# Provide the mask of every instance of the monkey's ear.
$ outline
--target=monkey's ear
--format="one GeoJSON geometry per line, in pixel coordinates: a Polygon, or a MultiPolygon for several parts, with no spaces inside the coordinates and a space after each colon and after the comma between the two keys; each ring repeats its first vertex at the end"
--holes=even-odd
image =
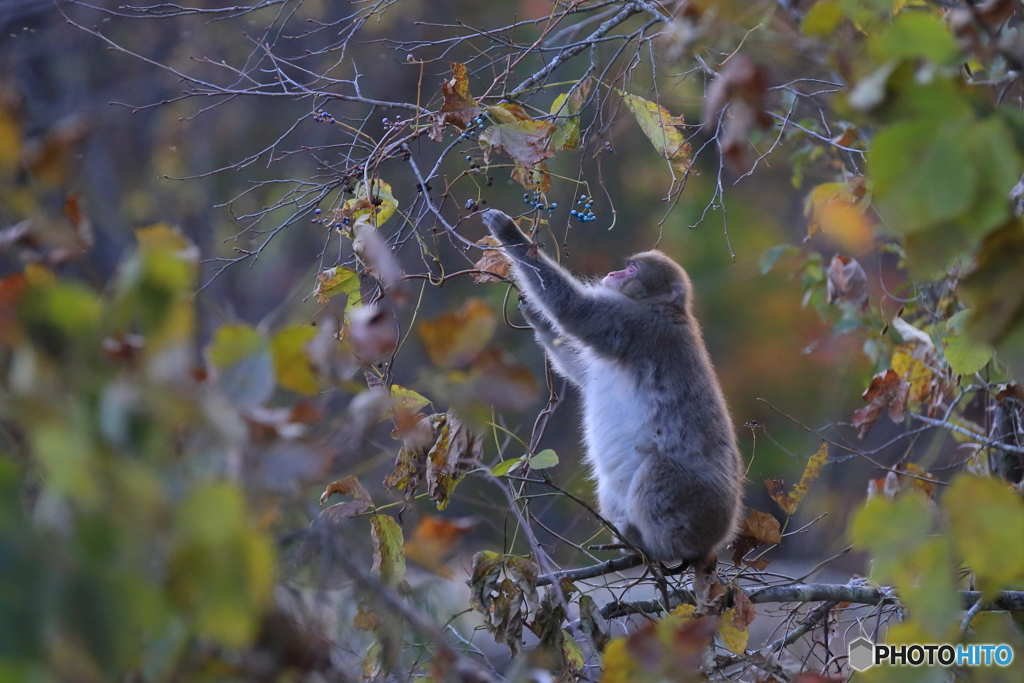
{"type": "Polygon", "coordinates": [[[500,211],[493,209],[488,209],[482,213],[482,220],[494,237],[504,245],[508,246],[515,245],[530,245],[531,241],[522,232],[511,218],[500,211]]]}
{"type": "Polygon", "coordinates": [[[683,282],[678,282],[671,285],[669,291],[664,293],[655,295],[649,298],[648,302],[653,304],[666,306],[681,313],[687,313],[689,306],[688,296],[689,292],[688,288],[683,282]]]}

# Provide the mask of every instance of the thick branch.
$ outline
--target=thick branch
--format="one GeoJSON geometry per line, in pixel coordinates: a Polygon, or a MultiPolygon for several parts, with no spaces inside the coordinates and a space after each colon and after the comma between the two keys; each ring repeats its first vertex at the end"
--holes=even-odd
{"type": "Polygon", "coordinates": [[[538,577],[537,586],[543,586],[552,584],[563,579],[574,581],[592,578],[642,565],[644,560],[639,554],[631,554],[595,565],[574,569],[560,571],[538,577]]]}
{"type": "MultiPolygon", "coordinates": [[[[755,590],[747,595],[752,603],[822,602],[842,602],[871,605],[899,602],[894,588],[865,585],[835,584],[795,584],[768,587],[755,590]]],[[[664,610],[662,600],[644,600],[632,602],[611,602],[601,608],[602,617],[609,619],[637,613],[657,613],[664,610]]],[[[983,604],[980,610],[1024,610],[1024,591],[1002,591],[993,603],[983,604]]],[[[960,591],[964,609],[972,608],[982,596],[979,591],[960,591]]],[[[671,596],[670,609],[682,603],[694,604],[690,592],[680,591],[671,596]]]]}

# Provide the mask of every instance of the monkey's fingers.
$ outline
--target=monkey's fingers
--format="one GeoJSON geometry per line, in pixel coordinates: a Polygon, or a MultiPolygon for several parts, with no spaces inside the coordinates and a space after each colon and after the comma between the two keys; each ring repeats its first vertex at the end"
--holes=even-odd
{"type": "Polygon", "coordinates": [[[488,209],[482,213],[482,220],[493,236],[506,246],[521,245],[527,245],[531,244],[530,240],[526,237],[511,218],[502,212],[494,209],[488,209]]]}

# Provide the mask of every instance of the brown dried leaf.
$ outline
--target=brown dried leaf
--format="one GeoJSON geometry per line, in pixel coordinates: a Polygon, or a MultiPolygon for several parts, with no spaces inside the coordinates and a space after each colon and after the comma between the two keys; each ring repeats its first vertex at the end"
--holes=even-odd
{"type": "Polygon", "coordinates": [[[818,477],[822,468],[826,464],[828,457],[828,443],[822,442],[817,451],[809,459],[800,480],[791,493],[785,493],[782,480],[776,479],[771,479],[765,482],[770,494],[788,516],[794,514],[812,482],[818,477]]]}
{"type": "Polygon", "coordinates": [[[467,582],[471,589],[470,606],[483,616],[485,626],[494,636],[496,642],[504,642],[515,656],[522,643],[522,630],[527,614],[536,610],[539,604],[536,586],[538,566],[527,558],[501,555],[493,552],[485,551],[474,554],[472,574],[467,582]],[[501,579],[503,573],[507,578],[501,579]]]}
{"type": "Polygon", "coordinates": [[[489,158],[491,151],[503,152],[524,167],[532,167],[546,159],[554,157],[551,141],[552,136],[558,127],[547,121],[528,119],[507,123],[502,123],[490,127],[479,135],[480,145],[484,152],[485,163],[490,163],[489,158]]]}
{"type": "Polygon", "coordinates": [[[426,479],[429,497],[437,504],[437,510],[443,510],[447,505],[455,488],[474,463],[479,463],[483,453],[483,436],[470,431],[462,421],[450,411],[446,414],[436,441],[427,455],[426,479]]]}
{"type": "MultiPolygon", "coordinates": [[[[497,282],[507,278],[511,268],[512,262],[504,252],[494,249],[484,250],[482,257],[475,264],[474,268],[488,272],[474,274],[473,278],[476,283],[497,282]],[[492,276],[486,273],[493,273],[492,276]]],[[[491,236],[486,236],[476,243],[488,246],[499,246],[497,240],[491,236]]]]}
{"type": "Polygon", "coordinates": [[[500,410],[522,410],[530,406],[537,398],[540,388],[537,378],[527,366],[510,362],[510,357],[499,349],[489,348],[479,355],[471,368],[469,376],[473,394],[475,400],[500,410]]]}
{"type": "Polygon", "coordinates": [[[746,167],[745,152],[749,131],[755,126],[767,128],[773,124],[773,119],[768,113],[766,99],[770,78],[767,67],[755,63],[745,54],[734,54],[708,90],[703,117],[703,129],[709,133],[717,124],[719,113],[728,103],[729,108],[719,142],[723,153],[738,170],[746,167]]]}
{"type": "Polygon", "coordinates": [[[781,529],[778,520],[773,516],[767,513],[749,509],[747,514],[741,522],[736,536],[732,542],[733,553],[732,558],[734,563],[738,565],[741,561],[757,569],[762,569],[768,564],[769,560],[744,560],[745,555],[755,548],[764,545],[772,545],[781,543],[781,529]]]}
{"type": "Polygon", "coordinates": [[[333,505],[326,509],[323,514],[330,519],[337,520],[360,513],[372,507],[372,501],[369,494],[355,476],[348,476],[342,479],[331,482],[320,497],[320,504],[323,505],[332,495],[337,494],[344,496],[352,495],[354,500],[333,505]]]}
{"type": "Polygon", "coordinates": [[[846,302],[853,304],[857,309],[864,313],[868,312],[869,308],[866,274],[859,262],[845,255],[835,254],[832,259],[828,270],[827,293],[829,303],[846,302]]]}
{"type": "Polygon", "coordinates": [[[460,129],[465,129],[468,123],[481,114],[481,109],[472,96],[470,92],[467,67],[463,64],[451,61],[450,65],[452,73],[451,77],[441,84],[441,93],[444,100],[440,112],[434,115],[434,123],[429,135],[432,140],[439,142],[443,139],[443,129],[446,124],[451,124],[460,129]]]}
{"type": "Polygon", "coordinates": [[[853,413],[852,423],[859,429],[858,438],[863,438],[880,415],[887,407],[889,416],[893,422],[900,423],[903,419],[910,390],[910,384],[901,378],[895,370],[890,369],[874,376],[868,389],[863,393],[862,398],[870,404],[859,409],[853,413]]]}
{"type": "Polygon", "coordinates": [[[478,298],[470,298],[457,312],[446,312],[436,318],[421,323],[418,329],[418,333],[432,362],[443,367],[455,367],[468,364],[477,358],[493,334],[497,324],[494,314],[484,301],[478,298]]]}

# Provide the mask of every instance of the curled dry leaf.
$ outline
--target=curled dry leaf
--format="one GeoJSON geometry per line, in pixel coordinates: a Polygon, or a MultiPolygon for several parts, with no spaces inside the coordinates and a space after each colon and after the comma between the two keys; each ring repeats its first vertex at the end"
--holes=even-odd
{"type": "Polygon", "coordinates": [[[471,591],[470,606],[483,616],[485,626],[494,636],[496,642],[504,642],[510,649],[513,655],[517,654],[522,644],[522,629],[528,615],[537,612],[540,603],[536,585],[538,574],[538,566],[526,557],[500,555],[494,552],[484,551],[473,555],[472,575],[467,582],[471,591]]]}
{"type": "Polygon", "coordinates": [[[470,298],[457,312],[446,312],[436,318],[421,323],[418,329],[419,335],[432,362],[443,367],[455,367],[468,364],[477,358],[492,336],[496,328],[497,322],[493,313],[484,301],[478,298],[470,298]]]}
{"type": "Polygon", "coordinates": [[[483,451],[483,436],[472,432],[453,412],[428,416],[417,415],[408,417],[410,423],[414,418],[416,423],[407,425],[394,470],[384,480],[385,487],[403,491],[405,500],[412,500],[421,481],[425,480],[431,500],[435,502],[438,510],[443,510],[447,505],[456,486],[468,470],[482,459],[483,451]]]}
{"type": "Polygon", "coordinates": [[[328,484],[320,498],[320,504],[324,505],[332,495],[353,496],[352,501],[335,504],[324,510],[323,515],[330,520],[335,521],[355,515],[372,507],[372,501],[369,494],[355,476],[348,476],[342,479],[334,481],[328,484]]]}
{"type": "Polygon", "coordinates": [[[828,448],[827,443],[823,442],[809,459],[799,482],[789,494],[784,491],[784,485],[782,479],[770,479],[765,482],[771,496],[779,505],[788,516],[794,514],[812,482],[819,476],[822,468],[828,460],[828,448]]]}
{"type": "Polygon", "coordinates": [[[377,229],[373,226],[368,217],[362,216],[356,220],[352,230],[353,236],[353,250],[356,256],[363,265],[366,273],[380,281],[395,300],[400,303],[404,302],[404,297],[401,290],[403,272],[390,249],[377,229]]]}
{"type": "Polygon", "coordinates": [[[462,63],[450,62],[452,76],[441,84],[441,91],[443,102],[440,112],[434,115],[434,123],[429,134],[432,140],[439,142],[443,140],[443,129],[446,124],[451,124],[460,129],[465,129],[470,122],[480,114],[482,110],[471,95],[468,80],[468,68],[462,63]]]}
{"type": "Polygon", "coordinates": [[[862,313],[868,312],[869,308],[866,273],[857,260],[840,254],[834,254],[829,267],[827,285],[828,303],[846,302],[851,304],[862,313]]]}
{"type": "Polygon", "coordinates": [[[775,545],[781,543],[781,528],[777,518],[767,513],[749,509],[747,514],[741,522],[736,536],[732,542],[732,558],[734,563],[738,565],[741,561],[757,569],[762,569],[768,565],[769,560],[763,559],[747,561],[743,559],[751,550],[763,545],[775,545]]]}
{"type": "MultiPolygon", "coordinates": [[[[476,263],[474,267],[478,270],[487,272],[473,274],[473,278],[476,283],[497,282],[508,277],[512,264],[505,252],[495,249],[487,249],[476,263]]],[[[499,246],[497,240],[491,236],[486,236],[476,243],[487,246],[499,246]]]]}
{"type": "Polygon", "coordinates": [[[903,420],[910,391],[910,384],[901,378],[898,372],[890,368],[884,372],[876,374],[867,390],[863,393],[862,398],[870,404],[855,411],[852,420],[853,425],[858,428],[858,438],[863,439],[883,410],[888,409],[889,418],[897,424],[903,420]]]}

